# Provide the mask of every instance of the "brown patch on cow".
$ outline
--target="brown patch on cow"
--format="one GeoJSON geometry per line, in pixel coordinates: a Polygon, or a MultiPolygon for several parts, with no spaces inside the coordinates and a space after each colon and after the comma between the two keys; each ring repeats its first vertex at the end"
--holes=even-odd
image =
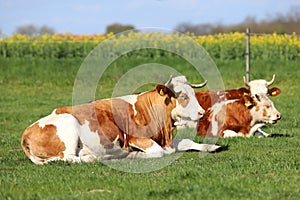
{"type": "Polygon", "coordinates": [[[266,109],[263,109],[263,117],[266,117],[267,116],[267,112],[266,109]]]}
{"type": "Polygon", "coordinates": [[[129,147],[128,138],[131,136],[141,138],[151,138],[163,147],[172,145],[173,131],[171,119],[171,111],[176,105],[174,97],[175,93],[163,85],[157,85],[155,89],[138,95],[135,105],[136,115],[134,113],[133,106],[124,100],[118,98],[99,100],[90,103],[69,107],[61,107],[56,109],[56,114],[60,114],[67,113],[73,115],[78,121],[82,125],[88,122],[90,130],[98,134],[100,138],[100,143],[108,148],[111,147],[111,143],[118,137],[118,141],[121,147],[129,147]]]}
{"type": "Polygon", "coordinates": [[[134,121],[141,127],[131,126],[131,136],[148,137],[152,139],[164,148],[166,146],[172,146],[173,133],[172,132],[173,130],[171,118],[171,111],[175,108],[176,104],[174,97],[175,97],[175,93],[168,88],[163,85],[157,85],[155,90],[153,90],[138,96],[138,99],[135,105],[135,108],[137,113],[134,117],[134,121]],[[164,95],[159,94],[162,88],[164,92],[164,95]],[[141,128],[145,126],[147,128],[141,128]]]}
{"type": "Polygon", "coordinates": [[[46,125],[42,128],[43,127],[40,127],[38,123],[35,123],[35,124],[27,128],[23,134],[21,143],[23,150],[27,156],[28,157],[32,156],[36,157],[41,160],[50,159],[48,158],[54,157],[58,157],[63,158],[64,156],[63,152],[66,148],[64,142],[61,141],[57,135],[57,129],[55,125],[50,124],[46,125]]]}
{"type": "MultiPolygon", "coordinates": [[[[238,133],[239,132],[245,134],[249,132],[251,127],[250,125],[251,123],[252,117],[250,113],[250,110],[244,105],[244,101],[240,101],[242,100],[228,104],[226,107],[226,115],[225,122],[223,126],[220,131],[221,134],[223,134],[223,131],[227,130],[232,130],[238,133]]],[[[223,137],[223,135],[221,135],[219,136],[223,137]]]]}
{"type": "Polygon", "coordinates": [[[177,100],[180,105],[184,108],[189,104],[190,100],[187,94],[183,93],[181,93],[178,98],[177,100]]]}
{"type": "Polygon", "coordinates": [[[260,106],[256,105],[258,106],[255,106],[255,110],[256,112],[260,110],[260,106]]]}
{"type": "Polygon", "coordinates": [[[223,131],[228,130],[232,130],[238,133],[239,132],[245,134],[249,132],[251,127],[250,126],[250,125],[252,118],[250,111],[244,104],[245,104],[244,99],[239,99],[237,101],[223,105],[219,113],[216,114],[215,119],[212,119],[213,112],[209,110],[205,116],[204,119],[199,121],[197,129],[197,134],[200,136],[212,137],[213,136],[212,129],[212,124],[213,126],[212,120],[216,120],[218,127],[218,136],[223,137],[223,131]]]}
{"type": "MultiPolygon", "coordinates": [[[[73,115],[78,121],[80,125],[84,125],[85,123],[89,123],[89,129],[93,132],[98,134],[100,138],[100,144],[104,145],[107,149],[112,147],[112,140],[113,142],[118,135],[119,137],[121,147],[124,143],[124,138],[122,134],[120,129],[116,125],[115,118],[121,112],[125,110],[129,111],[131,105],[124,101],[120,99],[106,99],[104,100],[100,100],[85,104],[75,106],[71,107],[61,107],[56,109],[56,114],[62,114],[67,113],[73,115]]],[[[123,117],[129,117],[128,115],[123,117]]],[[[133,110],[132,113],[133,116],[133,110]]]]}
{"type": "Polygon", "coordinates": [[[140,138],[130,137],[129,139],[129,143],[140,150],[146,151],[145,150],[148,148],[152,147],[153,143],[154,143],[152,139],[148,138],[140,138]]]}
{"type": "Polygon", "coordinates": [[[197,99],[199,103],[205,110],[206,111],[213,105],[219,102],[226,100],[238,99],[242,98],[245,94],[250,94],[250,90],[246,88],[238,88],[240,89],[224,90],[226,91],[221,90],[217,90],[201,91],[196,91],[195,94],[197,99]]]}

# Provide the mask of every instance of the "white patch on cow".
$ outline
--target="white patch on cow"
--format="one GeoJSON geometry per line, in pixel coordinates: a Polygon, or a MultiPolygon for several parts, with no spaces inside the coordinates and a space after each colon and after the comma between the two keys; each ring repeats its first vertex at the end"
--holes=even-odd
{"type": "MultiPolygon", "coordinates": [[[[118,145],[119,135],[117,135],[117,136],[112,143],[114,146],[117,145],[118,145]]],[[[125,133],[124,135],[126,135],[125,133]]]]}
{"type": "Polygon", "coordinates": [[[166,147],[166,149],[164,151],[165,154],[170,154],[175,153],[176,149],[175,151],[175,148],[169,147],[170,146],[166,147]]]}
{"type": "Polygon", "coordinates": [[[180,110],[178,113],[181,113],[181,117],[183,118],[190,119],[189,121],[195,121],[200,120],[198,119],[204,116],[202,115],[206,112],[205,111],[199,104],[195,96],[195,93],[193,89],[188,85],[183,85],[180,87],[181,86],[176,87],[175,92],[180,92],[184,93],[188,96],[189,100],[189,102],[186,107],[182,107],[178,102],[175,109],[180,110]]]}
{"type": "Polygon", "coordinates": [[[64,154],[64,159],[68,161],[74,162],[78,162],[78,158],[76,158],[76,152],[78,147],[79,133],[80,132],[79,127],[80,125],[76,118],[72,115],[68,114],[59,114],[57,120],[52,124],[56,125],[57,129],[57,134],[61,141],[63,141],[66,147],[65,151],[63,152],[64,154]]]}
{"type": "Polygon", "coordinates": [[[259,94],[255,96],[258,96],[259,100],[256,100],[257,105],[255,106],[260,108],[257,111],[256,108],[251,108],[250,112],[252,116],[251,126],[253,126],[258,123],[262,123],[266,124],[268,123],[272,124],[276,122],[276,121],[280,119],[281,114],[278,112],[273,103],[268,97],[267,95],[263,94],[259,94]]]}
{"type": "Polygon", "coordinates": [[[89,127],[89,122],[85,120],[85,123],[80,127],[81,131],[80,138],[83,144],[83,147],[79,152],[80,159],[84,162],[91,162],[100,160],[104,160],[122,158],[127,156],[128,155],[128,151],[127,149],[123,149],[120,147],[118,142],[119,136],[116,137],[112,143],[112,148],[106,149],[102,144],[101,146],[100,140],[101,140],[98,134],[98,131],[94,132],[91,131],[89,127]]]}
{"type": "Polygon", "coordinates": [[[137,101],[138,95],[125,95],[127,96],[118,97],[118,98],[123,100],[127,102],[132,105],[132,106],[134,113],[134,117],[137,113],[137,112],[135,108],[135,104],[137,101]]]}
{"type": "Polygon", "coordinates": [[[212,111],[212,115],[211,119],[212,119],[211,123],[212,129],[211,128],[213,136],[217,136],[218,134],[219,127],[218,126],[218,121],[216,119],[217,114],[218,114],[223,110],[221,109],[225,109],[225,106],[238,100],[236,99],[232,100],[228,100],[219,102],[215,104],[211,107],[212,111]]]}
{"type": "Polygon", "coordinates": [[[237,137],[238,135],[239,134],[232,130],[226,130],[224,131],[223,132],[223,136],[224,138],[231,137],[237,137]]]}
{"type": "MultiPolygon", "coordinates": [[[[63,150],[64,157],[62,160],[69,161],[74,162],[78,162],[78,158],[76,155],[78,144],[80,129],[79,127],[80,125],[76,118],[73,115],[69,114],[55,114],[56,108],[51,114],[37,121],[36,123],[38,123],[39,127],[43,128],[47,125],[53,125],[55,126],[57,131],[57,135],[64,144],[66,148],[64,152],[63,150]]],[[[52,160],[60,160],[62,159],[58,158],[51,158],[48,162],[52,160]]]]}
{"type": "MultiPolygon", "coordinates": [[[[81,141],[83,144],[84,155],[87,156],[91,156],[95,158],[101,157],[105,154],[105,150],[104,146],[100,144],[100,138],[98,134],[98,131],[94,132],[91,131],[89,125],[89,121],[85,120],[85,122],[84,124],[80,126],[80,132],[79,136],[81,141]],[[89,154],[91,155],[88,155],[89,154]]],[[[83,155],[82,153],[81,156],[83,155]]],[[[89,159],[91,159],[90,157],[89,159]]]]}
{"type": "Polygon", "coordinates": [[[182,129],[187,127],[190,128],[196,128],[198,123],[198,121],[192,121],[181,119],[179,117],[178,121],[174,122],[174,126],[176,126],[176,129],[182,129]]]}
{"type": "Polygon", "coordinates": [[[272,134],[269,134],[265,132],[260,128],[259,127],[256,131],[259,133],[259,137],[268,137],[272,134]]]}
{"type": "MultiPolygon", "coordinates": [[[[256,94],[262,94],[267,95],[268,91],[268,87],[273,83],[275,76],[274,74],[273,77],[272,81],[268,83],[266,80],[260,79],[251,81],[247,84],[250,90],[250,93],[252,97],[256,100],[256,94]]],[[[267,133],[262,131],[261,129],[256,130],[258,131],[261,136],[268,137],[270,134],[267,133]]]]}
{"type": "Polygon", "coordinates": [[[222,147],[217,145],[211,144],[202,144],[196,143],[193,141],[189,139],[174,139],[172,144],[173,144],[177,152],[187,151],[190,150],[195,150],[203,152],[211,152],[215,151],[220,148],[222,147]]]}
{"type": "Polygon", "coordinates": [[[172,111],[172,118],[176,123],[177,121],[180,126],[183,126],[187,124],[186,122],[189,121],[196,121],[204,115],[205,111],[199,104],[196,98],[195,93],[193,89],[188,82],[185,76],[179,76],[173,78],[166,83],[166,86],[169,86],[173,89],[175,93],[184,93],[188,96],[189,100],[189,102],[186,107],[181,106],[178,102],[178,100],[176,100],[176,106],[172,111]]]}
{"type": "Polygon", "coordinates": [[[248,134],[247,135],[247,136],[251,136],[255,133],[254,132],[258,131],[258,129],[259,129],[265,125],[265,123],[260,123],[253,125],[250,130],[248,134]]]}
{"type": "Polygon", "coordinates": [[[40,119],[36,122],[31,125],[32,126],[37,123],[39,124],[39,127],[43,128],[47,125],[52,124],[56,121],[61,119],[67,115],[58,115],[54,112],[56,112],[56,110],[55,108],[51,114],[40,119]]]}
{"type": "Polygon", "coordinates": [[[267,94],[268,90],[268,85],[266,80],[260,79],[259,80],[255,80],[251,81],[248,83],[249,85],[251,95],[254,96],[256,94],[261,94],[259,93],[266,94],[267,94]]]}
{"type": "MultiPolygon", "coordinates": [[[[139,151],[136,151],[130,152],[127,158],[156,158],[163,157],[164,153],[165,153],[162,147],[155,142],[152,143],[154,144],[150,147],[145,149],[144,150],[143,152],[139,151]]],[[[135,147],[139,149],[141,148],[134,145],[135,144],[130,144],[130,146],[135,147]]]]}

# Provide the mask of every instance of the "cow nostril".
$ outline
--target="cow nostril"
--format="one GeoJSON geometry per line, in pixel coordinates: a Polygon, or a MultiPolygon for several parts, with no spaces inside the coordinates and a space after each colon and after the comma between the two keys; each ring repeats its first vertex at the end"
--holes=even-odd
{"type": "Polygon", "coordinates": [[[278,118],[276,119],[281,119],[281,114],[279,112],[276,117],[278,118]]]}
{"type": "Polygon", "coordinates": [[[205,116],[205,111],[201,112],[198,112],[198,116],[203,117],[205,116]]]}

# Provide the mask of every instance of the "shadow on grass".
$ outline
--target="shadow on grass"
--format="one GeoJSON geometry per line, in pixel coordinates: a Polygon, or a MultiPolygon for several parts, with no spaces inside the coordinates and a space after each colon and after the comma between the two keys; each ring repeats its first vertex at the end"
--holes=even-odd
{"type": "Polygon", "coordinates": [[[288,134],[287,134],[273,133],[268,136],[269,137],[273,137],[271,138],[280,137],[294,137],[292,135],[288,134]]]}
{"type": "MultiPolygon", "coordinates": [[[[217,153],[229,150],[229,145],[222,145],[222,146],[214,151],[207,152],[203,152],[201,153],[217,153]]],[[[202,151],[200,151],[191,149],[192,150],[188,150],[184,152],[200,152],[202,151]]]]}
{"type": "Polygon", "coordinates": [[[227,144],[228,145],[223,145],[218,149],[214,152],[216,153],[223,152],[224,151],[228,151],[229,149],[229,145],[227,144]]]}

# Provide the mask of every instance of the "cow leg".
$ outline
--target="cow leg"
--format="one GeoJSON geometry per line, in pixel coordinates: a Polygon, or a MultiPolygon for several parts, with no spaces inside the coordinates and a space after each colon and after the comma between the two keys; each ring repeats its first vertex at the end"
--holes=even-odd
{"type": "Polygon", "coordinates": [[[195,150],[203,152],[213,152],[221,148],[221,146],[210,144],[202,144],[196,143],[193,141],[189,139],[174,139],[173,142],[173,144],[177,152],[181,152],[191,150],[195,150]]]}
{"type": "Polygon", "coordinates": [[[66,148],[63,153],[64,155],[63,161],[73,162],[77,163],[82,161],[78,155],[79,147],[80,149],[79,144],[82,145],[79,139],[80,128],[80,125],[75,117],[69,114],[60,114],[55,118],[58,118],[57,122],[55,123],[57,127],[57,134],[61,140],[62,141],[64,142],[66,148]]]}
{"type": "Polygon", "coordinates": [[[249,134],[249,136],[251,136],[257,131],[259,131],[257,130],[264,126],[266,125],[263,123],[258,123],[260,124],[255,124],[255,125],[251,127],[249,134]]]}
{"type": "Polygon", "coordinates": [[[239,133],[236,132],[231,130],[227,130],[223,131],[223,136],[224,138],[229,137],[235,137],[240,136],[239,133]]]}
{"type": "Polygon", "coordinates": [[[149,138],[137,138],[131,137],[129,140],[129,145],[134,148],[141,150],[141,153],[140,151],[136,151],[130,152],[127,158],[152,158],[163,157],[164,153],[165,153],[164,149],[153,140],[149,138]]]}
{"type": "Polygon", "coordinates": [[[84,162],[92,162],[96,161],[96,156],[92,155],[89,149],[84,145],[82,148],[81,150],[80,148],[79,154],[78,154],[81,161],[84,162]]]}
{"type": "Polygon", "coordinates": [[[259,137],[268,137],[271,135],[265,132],[259,128],[257,130],[258,134],[259,132],[259,137]]]}

